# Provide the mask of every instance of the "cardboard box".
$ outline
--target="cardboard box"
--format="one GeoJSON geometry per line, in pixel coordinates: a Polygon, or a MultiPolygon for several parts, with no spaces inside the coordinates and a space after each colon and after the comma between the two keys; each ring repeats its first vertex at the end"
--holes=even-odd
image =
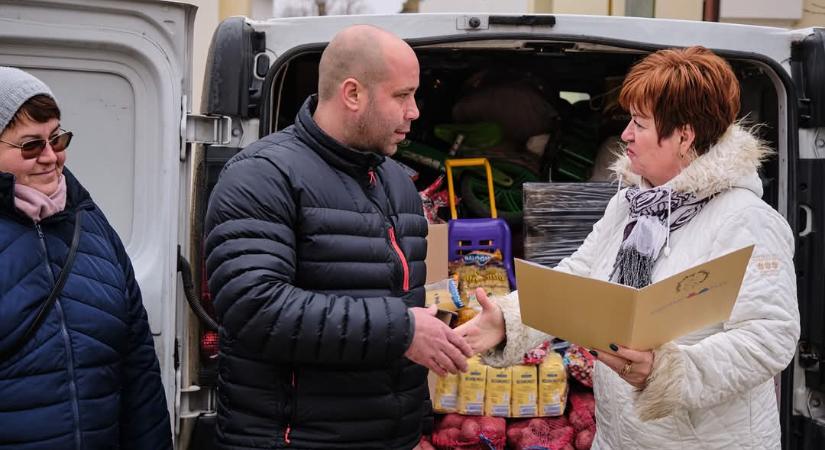
{"type": "Polygon", "coordinates": [[[641,289],[636,289],[615,283],[572,275],[516,258],[515,267],[522,321],[527,325],[579,345],[604,351],[613,343],[639,350],[654,349],[669,341],[699,329],[727,320],[735,303],[753,247],[748,246],[689,269],[641,289]]]}
{"type": "Polygon", "coordinates": [[[428,224],[427,249],[427,253],[425,263],[427,271],[426,284],[432,283],[448,278],[448,224],[428,224]]]}

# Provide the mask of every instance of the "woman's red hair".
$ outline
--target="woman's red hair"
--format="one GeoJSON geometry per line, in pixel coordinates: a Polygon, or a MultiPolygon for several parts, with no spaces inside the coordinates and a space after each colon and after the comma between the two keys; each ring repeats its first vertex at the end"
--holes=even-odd
{"type": "Polygon", "coordinates": [[[633,66],[624,81],[619,98],[620,105],[628,110],[632,109],[654,119],[659,139],[668,137],[677,129],[689,124],[694,129],[695,137],[694,147],[698,154],[702,154],[715,143],[735,120],[740,108],[740,87],[737,79],[728,63],[704,47],[696,46],[683,49],[664,49],[651,54],[633,66]]]}

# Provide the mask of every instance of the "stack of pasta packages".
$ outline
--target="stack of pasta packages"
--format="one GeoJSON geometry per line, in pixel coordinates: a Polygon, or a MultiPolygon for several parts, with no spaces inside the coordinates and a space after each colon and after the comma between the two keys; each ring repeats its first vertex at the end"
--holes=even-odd
{"type": "MultiPolygon", "coordinates": [[[[575,450],[590,449],[595,431],[595,404],[592,392],[592,370],[594,359],[586,349],[560,341],[552,343],[548,341],[524,355],[522,364],[508,367],[486,366],[478,355],[468,360],[468,370],[464,373],[436,378],[433,403],[437,418],[434,434],[422,438],[421,449],[456,450],[554,449],[575,450]]],[[[495,254],[482,254],[464,258],[484,262],[459,265],[451,264],[451,278],[427,287],[427,304],[437,304],[450,326],[457,326],[472,318],[480,309],[473,295],[476,287],[482,287],[492,296],[506,295],[509,291],[505,269],[498,272],[495,254]]]]}
{"type": "Polygon", "coordinates": [[[483,288],[489,296],[506,296],[510,291],[507,272],[503,264],[501,252],[497,250],[493,252],[479,251],[473,251],[466,254],[460,259],[449,263],[449,278],[425,286],[427,306],[435,303],[440,311],[446,314],[441,317],[451,326],[455,327],[467,322],[480,312],[481,308],[475,297],[476,288],[483,288]]]}

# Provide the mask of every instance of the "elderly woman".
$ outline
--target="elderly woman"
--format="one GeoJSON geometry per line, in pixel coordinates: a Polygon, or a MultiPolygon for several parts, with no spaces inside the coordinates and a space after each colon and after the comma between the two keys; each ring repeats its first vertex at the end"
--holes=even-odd
{"type": "Polygon", "coordinates": [[[0,266],[0,449],[163,449],[172,447],[169,417],[150,330],[133,269],[121,241],[87,191],[63,166],[73,134],[60,127],[60,111],[49,88],[32,75],[14,68],[0,66],[0,266]]]}
{"type": "MultiPolygon", "coordinates": [[[[651,351],[633,350],[612,344],[609,349],[593,350],[598,357],[594,376],[597,428],[594,449],[780,448],[780,427],[773,378],[792,361],[799,332],[792,234],[784,218],[761,199],[762,185],[756,171],[768,152],[758,139],[734,122],[739,109],[739,85],[728,63],[706,49],[694,47],[682,50],[664,50],[653,53],[633,67],[624,82],[619,100],[632,116],[622,135],[627,150],[613,167],[616,174],[630,188],[622,189],[609,203],[604,214],[580,248],[557,266],[558,270],[639,288],[736,249],[755,243],[755,248],[730,319],[691,334],[651,351]]],[[[480,293],[483,312],[458,331],[477,352],[492,349],[486,356],[489,363],[501,366],[518,361],[524,351],[547,337],[521,324],[516,293],[493,302],[480,293]]]]}

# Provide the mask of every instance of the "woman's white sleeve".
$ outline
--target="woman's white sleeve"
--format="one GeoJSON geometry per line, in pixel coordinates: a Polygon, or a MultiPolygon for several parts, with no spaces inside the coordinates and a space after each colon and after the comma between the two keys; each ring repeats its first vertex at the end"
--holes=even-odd
{"type": "Polygon", "coordinates": [[[518,298],[518,291],[514,291],[507,296],[493,299],[497,303],[503,314],[506,333],[504,343],[482,354],[485,364],[495,367],[505,367],[522,363],[524,354],[552,337],[522,323],[518,298]]]}
{"type": "MultiPolygon", "coordinates": [[[[482,355],[486,364],[496,367],[502,367],[521,363],[525,352],[539,345],[544,341],[553,337],[522,324],[517,290],[506,296],[495,299],[502,311],[504,317],[506,332],[506,336],[504,344],[487,352],[482,355]]],[[[618,196],[614,196],[609,203],[603,216],[594,226],[582,245],[570,256],[561,261],[554,269],[583,276],[589,276],[592,266],[599,257],[604,256],[599,253],[600,241],[604,235],[604,230],[608,223],[616,222],[612,215],[619,213],[616,206],[618,196]]]]}
{"type": "Polygon", "coordinates": [[[654,360],[654,367],[646,388],[637,394],[635,407],[642,420],[652,420],[669,415],[677,408],[699,409],[714,406],[763,384],[787,367],[794,356],[800,329],[793,258],[794,244],[792,233],[786,222],[779,214],[761,207],[748,207],[723,223],[713,244],[710,259],[743,247],[756,244],[729,321],[723,323],[723,330],[691,345],[668,344],[657,350],[654,360]]]}

